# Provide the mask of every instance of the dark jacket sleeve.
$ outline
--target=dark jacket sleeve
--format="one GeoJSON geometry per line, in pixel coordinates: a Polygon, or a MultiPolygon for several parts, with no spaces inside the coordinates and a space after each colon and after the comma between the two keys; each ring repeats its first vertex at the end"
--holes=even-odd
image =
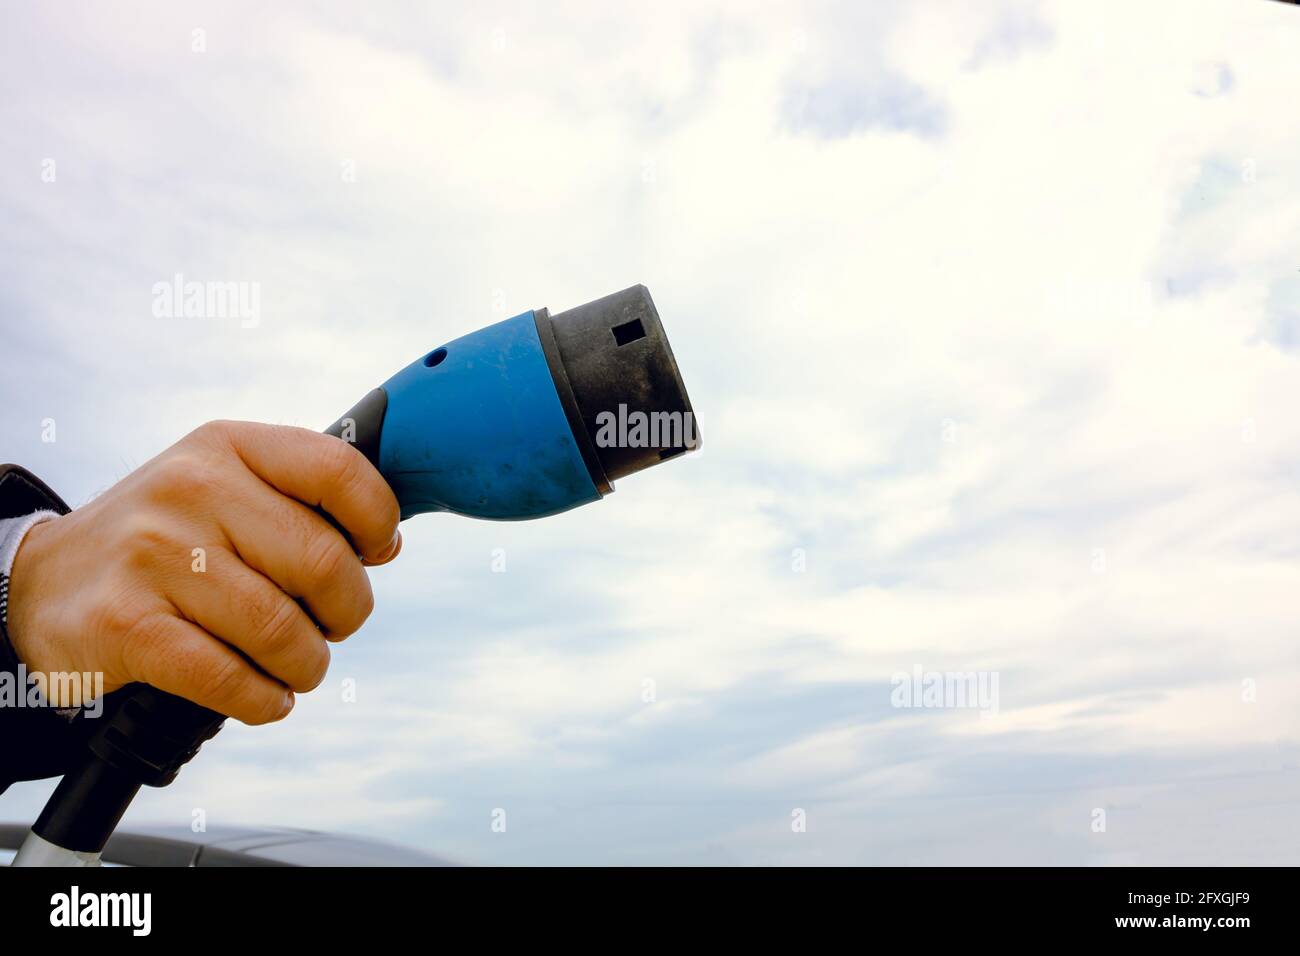
{"type": "MultiPolygon", "coordinates": [[[[51,707],[18,706],[15,695],[26,697],[27,682],[19,679],[18,662],[5,627],[5,615],[0,613],[0,681],[8,682],[12,693],[0,699],[0,794],[14,781],[44,778],[63,774],[81,750],[83,745],[79,727],[51,707]]],[[[17,465],[0,465],[0,519],[23,516],[42,510],[52,510],[64,514],[72,510],[38,478],[17,465]]],[[[0,574],[0,601],[7,597],[8,581],[0,574]]]]}

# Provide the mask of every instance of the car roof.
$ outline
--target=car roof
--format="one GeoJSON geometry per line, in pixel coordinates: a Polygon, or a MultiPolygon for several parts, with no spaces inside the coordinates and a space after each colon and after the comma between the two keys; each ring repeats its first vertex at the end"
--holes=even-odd
{"type": "MultiPolygon", "coordinates": [[[[103,855],[104,862],[130,866],[444,866],[456,865],[445,859],[409,847],[370,838],[289,827],[214,825],[199,833],[184,825],[146,824],[119,828],[107,844],[103,855]]],[[[18,848],[30,828],[24,824],[0,824],[0,847],[18,848]]]]}

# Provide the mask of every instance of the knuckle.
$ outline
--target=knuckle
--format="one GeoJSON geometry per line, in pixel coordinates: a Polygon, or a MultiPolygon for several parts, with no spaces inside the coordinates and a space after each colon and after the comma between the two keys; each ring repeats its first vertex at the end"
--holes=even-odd
{"type": "Polygon", "coordinates": [[[273,693],[260,694],[255,706],[250,706],[248,716],[239,718],[249,725],[260,725],[276,722],[287,716],[288,711],[284,710],[281,696],[273,693]]]}
{"type": "Polygon", "coordinates": [[[328,646],[324,641],[320,640],[321,653],[317,655],[316,661],[307,668],[301,686],[292,687],[295,691],[304,692],[312,691],[321,685],[326,677],[331,660],[331,656],[328,646]]]}
{"type": "Polygon", "coordinates": [[[124,591],[103,600],[92,615],[92,631],[111,642],[122,643],[130,642],[147,645],[155,641],[160,626],[153,619],[153,609],[150,603],[141,599],[139,595],[130,591],[124,591]]]}
{"type": "Polygon", "coordinates": [[[335,581],[355,557],[350,548],[339,535],[331,531],[321,531],[307,546],[304,558],[304,568],[308,581],[315,584],[323,584],[335,581]]]}
{"type": "Polygon", "coordinates": [[[330,637],[336,640],[343,639],[359,630],[374,610],[375,600],[368,578],[361,569],[357,583],[347,588],[344,593],[348,594],[348,600],[342,603],[339,619],[330,630],[330,637]]]}
{"type": "Polygon", "coordinates": [[[363,584],[356,606],[358,616],[357,625],[358,629],[368,619],[375,609],[375,600],[372,587],[370,585],[369,578],[362,572],[363,584]]]}
{"type": "Polygon", "coordinates": [[[183,441],[209,445],[225,445],[229,444],[239,424],[229,420],[213,420],[202,424],[192,431],[183,441]]]}
{"type": "Polygon", "coordinates": [[[119,528],[118,552],[127,566],[136,569],[153,565],[160,557],[176,548],[174,537],[166,523],[149,514],[136,514],[123,520],[119,528]]]}
{"type": "Polygon", "coordinates": [[[351,492],[364,477],[362,465],[366,463],[364,457],[347,442],[335,441],[323,446],[322,472],[336,489],[344,493],[351,492]]]}
{"type": "Polygon", "coordinates": [[[151,500],[170,507],[199,497],[205,498],[220,490],[221,479],[211,462],[203,456],[185,451],[174,451],[157,460],[151,467],[147,486],[151,500]]]}
{"type": "Polygon", "coordinates": [[[284,596],[276,601],[263,601],[256,612],[258,621],[254,641],[261,653],[267,656],[275,656],[292,650],[301,633],[302,612],[290,598],[284,596]]]}
{"type": "Polygon", "coordinates": [[[229,704],[238,700],[247,676],[247,668],[238,657],[228,656],[205,668],[195,677],[196,689],[204,699],[218,703],[229,704]]]}

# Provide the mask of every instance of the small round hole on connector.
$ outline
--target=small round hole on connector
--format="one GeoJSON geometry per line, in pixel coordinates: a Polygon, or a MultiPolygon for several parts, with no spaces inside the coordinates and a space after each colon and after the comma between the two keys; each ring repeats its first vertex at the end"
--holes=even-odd
{"type": "Polygon", "coordinates": [[[447,356],[447,350],[444,348],[438,348],[425,357],[424,362],[425,366],[431,368],[435,367],[441,363],[447,356]]]}

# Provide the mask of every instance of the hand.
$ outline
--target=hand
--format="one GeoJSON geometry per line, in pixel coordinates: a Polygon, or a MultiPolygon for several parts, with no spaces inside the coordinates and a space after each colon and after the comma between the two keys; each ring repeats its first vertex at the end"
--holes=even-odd
{"type": "Polygon", "coordinates": [[[322,682],[330,660],[329,644],[357,631],[373,609],[373,594],[363,564],[386,564],[400,551],[399,506],[390,488],[369,461],[346,441],[304,429],[238,422],[206,423],[84,507],[31,528],[16,556],[10,582],[8,628],[16,654],[32,673],[103,673],[105,692],[138,680],[253,725],[281,719],[294,707],[294,692],[307,692],[322,682]],[[349,532],[351,543],[314,509],[319,506],[349,532]]]}

